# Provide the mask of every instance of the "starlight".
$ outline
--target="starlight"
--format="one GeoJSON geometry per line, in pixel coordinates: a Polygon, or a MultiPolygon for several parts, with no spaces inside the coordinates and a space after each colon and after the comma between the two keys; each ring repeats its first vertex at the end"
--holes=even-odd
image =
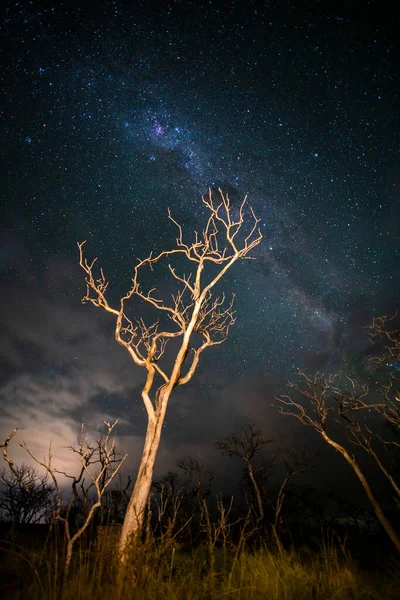
{"type": "Polygon", "coordinates": [[[154,131],[156,136],[160,136],[164,135],[165,131],[161,124],[156,122],[156,123],[154,126],[154,131]]]}
{"type": "MultiPolygon", "coordinates": [[[[223,351],[206,358],[201,377],[214,386],[210,397],[216,409],[206,417],[211,431],[204,431],[200,394],[195,380],[189,397],[196,409],[186,417],[190,438],[205,444],[215,434],[216,413],[233,419],[270,418],[262,385],[272,397],[285,383],[295,365],[310,371],[352,363],[354,356],[366,354],[367,337],[362,329],[374,314],[391,314],[397,305],[398,131],[398,70],[394,54],[381,51],[397,44],[397,33],[371,18],[377,43],[357,20],[331,16],[324,5],[307,15],[307,27],[299,3],[268,2],[268,17],[252,4],[240,16],[231,2],[218,11],[212,2],[199,4],[195,12],[189,3],[131,3],[115,12],[115,3],[99,2],[78,19],[62,3],[52,15],[36,17],[37,2],[22,1],[5,15],[3,33],[6,60],[2,71],[4,172],[2,215],[0,227],[2,294],[0,321],[5,341],[1,348],[0,397],[18,397],[21,408],[44,386],[45,367],[57,360],[66,372],[59,393],[68,408],[59,407],[58,419],[69,422],[74,407],[92,403],[101,414],[112,400],[131,425],[127,398],[139,385],[127,364],[121,365],[106,321],[88,321],[80,300],[83,283],[76,270],[76,240],[89,239],[114,279],[109,285],[116,297],[130,277],[137,257],[169,246],[177,233],[168,228],[167,207],[177,216],[188,236],[202,229],[201,193],[220,187],[229,195],[234,214],[246,192],[261,222],[264,240],[253,257],[225,282],[227,294],[236,293],[237,323],[223,351]],[[245,391],[249,398],[244,409],[235,381],[260,382],[261,392],[245,391]],[[87,372],[99,365],[91,390],[86,388],[87,372]],[[232,384],[234,401],[228,405],[225,393],[232,384]],[[350,78],[348,65],[358,65],[350,78]],[[63,387],[69,376],[75,385],[63,387]],[[67,331],[76,331],[73,343],[67,331]]],[[[167,267],[156,275],[157,292],[168,295],[174,292],[167,267]]],[[[170,428],[178,431],[179,409],[173,409],[170,428]]],[[[367,3],[365,11],[374,14],[376,3],[367,3]]],[[[9,400],[7,415],[14,410],[9,400]]]]}

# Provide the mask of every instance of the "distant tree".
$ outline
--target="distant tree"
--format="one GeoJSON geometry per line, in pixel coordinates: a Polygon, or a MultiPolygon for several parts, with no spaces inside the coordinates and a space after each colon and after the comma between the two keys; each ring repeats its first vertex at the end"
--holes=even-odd
{"type": "Polygon", "coordinates": [[[204,526],[206,507],[211,491],[211,487],[214,476],[203,461],[193,457],[189,456],[177,461],[177,465],[181,473],[170,472],[152,483],[151,505],[156,528],[155,531],[163,541],[176,539],[175,535],[179,532],[179,540],[185,539],[186,543],[191,544],[198,540],[204,526]]]}
{"type": "MultiPolygon", "coordinates": [[[[159,538],[163,546],[173,539],[176,533],[175,529],[184,530],[185,521],[181,519],[186,517],[185,503],[186,497],[186,491],[183,485],[180,481],[177,473],[170,471],[158,480],[152,483],[151,504],[153,508],[150,512],[155,515],[155,528],[154,532],[159,538]]],[[[192,515],[189,518],[191,521],[192,515]]]]}
{"type": "Polygon", "coordinates": [[[199,507],[204,502],[202,501],[210,495],[212,483],[214,479],[214,475],[212,472],[203,461],[191,456],[189,456],[177,461],[178,468],[182,470],[188,481],[186,482],[187,494],[196,497],[199,507]]]}
{"type": "Polygon", "coordinates": [[[132,481],[129,475],[127,479],[123,484],[119,472],[118,475],[118,483],[111,489],[107,489],[104,495],[101,510],[101,523],[122,523],[130,497],[130,490],[132,481]]]}
{"type": "Polygon", "coordinates": [[[273,438],[265,438],[263,432],[256,427],[254,423],[250,423],[242,432],[233,433],[216,443],[216,447],[224,454],[230,457],[237,457],[245,461],[248,474],[252,484],[256,496],[259,516],[260,519],[264,519],[264,507],[262,495],[260,487],[256,477],[258,469],[255,469],[253,462],[257,454],[267,445],[273,441],[273,438]]]}
{"type": "Polygon", "coordinates": [[[281,548],[281,544],[279,536],[283,521],[282,516],[283,505],[291,480],[296,474],[304,472],[308,465],[308,454],[303,450],[296,449],[287,447],[288,448],[280,448],[274,460],[278,459],[283,465],[285,469],[285,476],[281,484],[280,484],[274,505],[272,503],[274,510],[274,517],[272,525],[273,534],[279,547],[281,548]]]}
{"type": "Polygon", "coordinates": [[[14,525],[44,522],[49,522],[54,515],[56,508],[56,490],[47,473],[43,474],[33,467],[28,465],[23,464],[19,467],[14,465],[13,471],[4,467],[0,469],[0,515],[6,521],[12,522],[14,525]]]}
{"type": "Polygon", "coordinates": [[[95,260],[89,262],[83,255],[84,242],[79,243],[80,265],[86,274],[87,290],[82,302],[89,302],[113,315],[116,321],[115,340],[127,350],[134,363],[144,369],[147,373],[141,396],[147,412],[147,428],[142,456],[137,477],[126,513],[120,543],[121,556],[124,560],[127,541],[141,532],[153,476],[154,467],[169,399],[174,388],[188,383],[195,373],[201,354],[206,348],[223,343],[227,339],[230,328],[234,323],[233,300],[225,306],[223,297],[213,296],[214,289],[228,271],[238,260],[248,258],[251,251],[261,242],[262,236],[255,213],[250,209],[250,221],[247,223],[245,212],[247,196],[236,210],[232,208],[228,196],[219,190],[220,195],[216,203],[210,190],[208,196],[201,198],[208,214],[202,234],[195,233],[194,241],[188,243],[184,242],[182,227],[174,220],[169,211],[169,218],[177,228],[176,247],[138,261],[134,269],[131,287],[115,306],[106,297],[108,284],[102,269],[95,275],[95,260]],[[154,288],[147,291],[143,289],[140,280],[145,269],[152,271],[161,260],[178,259],[173,267],[168,261],[168,270],[178,288],[169,303],[154,295],[154,288]],[[134,299],[157,313],[157,319],[149,326],[143,318],[129,319],[127,312],[128,301],[134,299]],[[167,343],[173,339],[178,343],[172,369],[161,365],[167,343]],[[179,272],[183,260],[187,263],[190,273],[179,272]],[[169,325],[165,328],[158,320],[166,317],[169,325]],[[154,390],[157,378],[160,382],[154,390]]]}

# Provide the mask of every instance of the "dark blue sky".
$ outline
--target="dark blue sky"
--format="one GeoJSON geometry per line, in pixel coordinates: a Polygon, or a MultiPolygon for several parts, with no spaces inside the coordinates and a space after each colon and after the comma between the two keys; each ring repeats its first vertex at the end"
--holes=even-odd
{"type": "MultiPolygon", "coordinates": [[[[77,262],[76,242],[87,238],[87,256],[97,256],[109,279],[112,299],[127,289],[136,258],[172,245],[176,233],[167,220],[167,206],[188,232],[201,227],[201,194],[219,186],[229,193],[234,207],[246,193],[261,223],[264,239],[254,254],[255,260],[238,265],[225,280],[224,290],[236,293],[237,322],[226,345],[211,349],[190,386],[180,391],[171,403],[160,459],[160,469],[173,467],[175,459],[189,452],[213,461],[215,440],[254,419],[267,433],[291,441],[313,435],[277,416],[270,403],[297,367],[313,370],[355,369],[369,349],[365,329],[374,315],[394,312],[398,301],[398,208],[400,195],[398,15],[381,12],[378,2],[360,2],[358,8],[329,7],[327,2],[228,2],[224,8],[212,2],[31,2],[10,3],[2,20],[1,35],[5,50],[2,67],[2,213],[0,225],[1,329],[0,399],[4,410],[2,433],[19,424],[40,447],[51,438],[69,444],[83,420],[95,430],[105,418],[120,417],[122,441],[136,462],[144,430],[144,414],[139,395],[143,375],[113,340],[113,321],[93,308],[79,304],[85,286],[77,262]]],[[[170,292],[165,270],[155,284],[170,292]]]]}

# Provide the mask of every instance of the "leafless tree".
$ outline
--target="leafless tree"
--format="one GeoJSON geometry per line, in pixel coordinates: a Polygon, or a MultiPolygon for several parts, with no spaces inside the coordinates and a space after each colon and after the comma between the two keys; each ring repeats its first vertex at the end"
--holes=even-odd
{"type": "Polygon", "coordinates": [[[48,522],[54,514],[56,505],[56,490],[50,481],[47,473],[43,474],[33,467],[29,465],[22,464],[21,466],[14,466],[13,470],[4,468],[0,469],[0,514],[6,520],[11,522],[15,525],[31,523],[48,522]]]}
{"type": "Polygon", "coordinates": [[[169,218],[177,228],[176,247],[138,261],[134,269],[131,287],[115,307],[106,299],[108,284],[102,269],[95,275],[95,260],[89,262],[83,255],[84,242],[79,243],[80,265],[86,274],[87,290],[82,302],[89,302],[115,316],[115,340],[127,350],[134,363],[147,371],[145,383],[142,390],[142,399],[147,412],[148,421],[142,457],[136,481],[126,513],[121,535],[120,550],[123,559],[127,541],[141,531],[168,402],[174,388],[188,383],[195,373],[201,354],[206,348],[223,343],[227,339],[230,328],[234,323],[233,300],[226,305],[224,296],[213,296],[214,289],[231,267],[240,259],[249,258],[249,253],[261,242],[262,236],[255,213],[250,208],[250,222],[246,217],[247,196],[242,202],[235,216],[228,197],[220,190],[217,202],[210,191],[208,196],[202,198],[208,217],[201,235],[196,232],[194,241],[188,243],[184,240],[182,226],[175,221],[169,211],[169,218]],[[155,296],[154,288],[145,292],[139,280],[146,268],[152,270],[163,258],[170,262],[171,258],[186,260],[191,273],[178,273],[178,267],[168,263],[169,272],[178,288],[170,303],[155,296]],[[130,319],[127,314],[127,304],[133,298],[157,311],[160,317],[168,317],[172,325],[164,329],[157,320],[148,326],[142,318],[130,319]],[[166,346],[171,339],[179,343],[172,369],[168,371],[160,362],[164,355],[166,346]],[[161,384],[155,389],[157,378],[161,384]]]}
{"type": "Polygon", "coordinates": [[[80,538],[91,523],[96,511],[101,505],[103,497],[108,487],[118,473],[127,455],[122,456],[115,450],[115,440],[111,439],[117,420],[112,424],[105,422],[107,433],[95,442],[90,441],[84,432],[83,426],[77,445],[70,447],[71,451],[78,455],[80,464],[80,470],[77,476],[70,475],[55,468],[52,463],[52,450],[50,445],[47,459],[40,460],[35,457],[24,441],[21,445],[35,462],[46,470],[52,480],[57,491],[57,505],[54,518],[63,523],[66,543],[66,552],[64,574],[64,582],[68,575],[74,544],[80,538]],[[80,526],[72,535],[68,517],[68,508],[65,516],[62,516],[61,505],[61,492],[57,474],[61,474],[72,480],[72,500],[69,506],[74,502],[78,503],[82,509],[84,517],[80,526]],[[93,501],[89,503],[89,497],[93,491],[93,501]]]}
{"type": "MultiPolygon", "coordinates": [[[[400,539],[393,527],[386,517],[354,455],[342,444],[333,439],[327,428],[328,417],[331,412],[338,414],[338,399],[340,408],[340,403],[345,395],[348,399],[349,404],[356,400],[356,394],[348,393],[344,395],[341,388],[337,386],[338,375],[325,377],[319,374],[311,377],[299,371],[300,383],[290,383],[291,392],[283,395],[279,398],[281,414],[295,416],[303,425],[314,428],[324,440],[328,444],[341,454],[354,471],[362,486],[372,506],[377,517],[399,552],[400,552],[400,539]]],[[[362,403],[367,390],[363,389],[358,396],[362,403]]]]}
{"type": "Polygon", "coordinates": [[[277,544],[281,549],[281,544],[279,536],[279,531],[282,527],[282,512],[284,500],[291,480],[296,474],[304,472],[308,463],[308,457],[305,451],[292,448],[280,448],[274,460],[279,459],[285,467],[285,476],[279,488],[274,507],[274,518],[272,528],[277,544]]]}
{"type": "Polygon", "coordinates": [[[120,472],[118,474],[118,482],[114,485],[112,489],[108,488],[104,495],[101,510],[101,522],[104,523],[111,523],[109,522],[121,523],[125,514],[130,497],[130,489],[133,481],[129,475],[125,481],[123,481],[120,472]]]}
{"type": "Polygon", "coordinates": [[[203,500],[209,496],[214,478],[214,474],[212,472],[207,466],[204,461],[191,456],[189,456],[177,461],[177,465],[182,471],[188,480],[186,483],[187,493],[197,498],[198,505],[201,506],[203,500]],[[187,489],[191,486],[191,490],[187,489]]]}
{"type": "Polygon", "coordinates": [[[48,480],[48,474],[43,476],[36,470],[32,467],[27,465],[17,466],[8,454],[8,448],[11,441],[18,431],[16,427],[8,436],[4,442],[0,444],[0,448],[3,448],[3,457],[8,466],[9,472],[5,470],[1,470],[0,479],[0,509],[6,517],[11,518],[14,524],[36,522],[49,519],[55,508],[55,489],[48,480]]]}
{"type": "Polygon", "coordinates": [[[179,544],[183,536],[189,534],[191,543],[192,537],[189,528],[195,517],[194,511],[190,511],[192,497],[188,497],[188,492],[187,487],[179,482],[177,473],[170,472],[158,481],[153,483],[154,492],[151,496],[152,504],[155,517],[155,526],[154,533],[160,542],[160,546],[166,548],[179,544]]]}
{"type": "Polygon", "coordinates": [[[398,504],[400,497],[400,487],[386,461],[388,451],[393,450],[392,458],[398,459],[400,424],[400,407],[399,378],[397,369],[400,364],[400,330],[398,326],[399,316],[397,312],[393,317],[382,316],[374,318],[372,325],[368,327],[370,339],[378,349],[369,360],[370,364],[375,371],[381,367],[389,375],[389,381],[382,385],[380,392],[376,392],[372,395],[366,385],[360,386],[354,379],[347,377],[347,387],[345,391],[341,390],[337,398],[339,406],[339,414],[350,430],[352,442],[361,448],[371,456],[392,487],[398,504]],[[365,416],[372,411],[379,413],[391,430],[389,435],[372,430],[366,423],[365,416]],[[385,449],[382,453],[382,443],[385,449]]]}
{"type": "Polygon", "coordinates": [[[338,411],[339,415],[350,431],[352,443],[363,449],[373,460],[387,479],[396,495],[399,502],[400,498],[400,488],[381,455],[381,453],[376,446],[377,442],[385,447],[393,445],[397,448],[400,447],[399,441],[383,439],[381,435],[371,429],[364,420],[360,421],[357,417],[362,414],[373,409],[386,418],[390,417],[389,421],[392,426],[393,414],[397,417],[397,412],[391,407],[387,398],[388,387],[384,385],[383,394],[383,399],[379,402],[368,402],[368,388],[364,385],[360,389],[356,382],[347,376],[346,380],[350,383],[350,389],[342,392],[335,398],[338,402],[338,411]]]}
{"type": "Polygon", "coordinates": [[[265,446],[273,441],[273,438],[265,438],[261,430],[256,427],[254,423],[250,423],[242,432],[231,434],[222,440],[216,443],[216,447],[229,457],[238,457],[245,461],[247,468],[249,477],[253,486],[256,496],[259,515],[259,519],[264,519],[264,508],[262,494],[256,476],[258,470],[254,468],[253,461],[255,457],[265,446]]]}

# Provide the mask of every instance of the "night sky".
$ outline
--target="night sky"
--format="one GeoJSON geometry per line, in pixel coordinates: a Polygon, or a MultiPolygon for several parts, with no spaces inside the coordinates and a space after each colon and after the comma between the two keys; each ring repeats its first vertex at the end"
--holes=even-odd
{"type": "MultiPolygon", "coordinates": [[[[305,2],[203,2],[49,2],[32,0],[10,3],[2,19],[1,115],[2,199],[0,226],[0,365],[1,439],[16,426],[24,428],[20,435],[40,456],[52,438],[56,463],[68,469],[69,455],[63,447],[74,441],[83,421],[90,432],[98,431],[104,419],[119,419],[119,444],[129,453],[128,466],[133,470],[140,456],[146,420],[140,393],[145,374],[113,339],[113,317],[80,302],[85,291],[84,274],[79,267],[77,241],[86,240],[86,257],[97,257],[110,283],[110,301],[129,289],[130,275],[137,258],[172,246],[177,232],[167,218],[168,206],[187,234],[202,227],[201,195],[219,187],[228,193],[235,208],[247,192],[265,237],[253,253],[255,260],[235,265],[220,288],[236,295],[237,321],[227,342],[206,352],[192,382],[171,398],[156,472],[173,469],[177,459],[190,454],[220,469],[215,441],[252,421],[281,443],[317,444],[317,434],[276,413],[273,400],[298,367],[309,372],[356,368],[368,352],[367,326],[374,315],[393,313],[398,305],[398,206],[400,198],[399,13],[380,13],[381,2],[359,2],[355,8],[315,1],[305,2]]],[[[162,268],[152,281],[167,298],[174,286],[162,268]]],[[[24,456],[15,443],[13,457],[24,456]]]]}

